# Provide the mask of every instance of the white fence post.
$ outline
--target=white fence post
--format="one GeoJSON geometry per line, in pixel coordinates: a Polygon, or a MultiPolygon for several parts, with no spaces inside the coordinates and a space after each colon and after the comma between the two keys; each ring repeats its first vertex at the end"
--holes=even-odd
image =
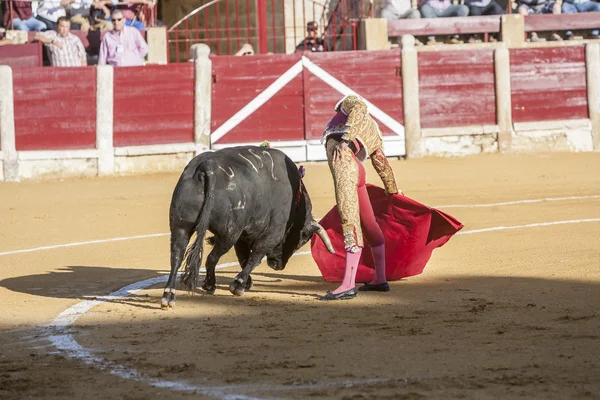
{"type": "Polygon", "coordinates": [[[510,152],[512,145],[512,135],[513,131],[512,122],[512,107],[511,94],[510,71],[510,57],[509,50],[504,46],[500,46],[494,50],[494,62],[496,101],[496,118],[499,129],[498,138],[498,148],[500,152],[510,152]]]}
{"type": "Polygon", "coordinates": [[[418,56],[415,47],[415,38],[411,35],[404,35],[401,39],[401,64],[402,82],[404,119],[406,150],[406,158],[420,157],[422,153],[419,89],[419,79],[418,56]]]}
{"type": "Polygon", "coordinates": [[[96,71],[97,82],[96,93],[96,147],[99,151],[98,166],[98,175],[108,175],[113,174],[115,169],[113,141],[114,98],[114,70],[112,66],[104,65],[99,65],[96,71]]]}
{"type": "Polygon", "coordinates": [[[588,43],[586,46],[586,59],[587,81],[587,91],[589,116],[592,126],[593,149],[596,151],[600,151],[600,44],[596,43],[588,43]]]}
{"type": "Polygon", "coordinates": [[[15,128],[14,119],[14,103],[13,88],[12,69],[8,66],[0,66],[0,148],[3,153],[3,170],[4,180],[10,181],[14,181],[18,180],[19,173],[18,168],[18,158],[16,150],[15,128]]]}
{"type": "Polygon", "coordinates": [[[191,46],[191,52],[194,63],[194,142],[196,146],[196,154],[209,150],[211,147],[211,109],[212,87],[212,62],[209,57],[210,55],[210,49],[208,45],[204,44],[195,44],[191,46]]]}

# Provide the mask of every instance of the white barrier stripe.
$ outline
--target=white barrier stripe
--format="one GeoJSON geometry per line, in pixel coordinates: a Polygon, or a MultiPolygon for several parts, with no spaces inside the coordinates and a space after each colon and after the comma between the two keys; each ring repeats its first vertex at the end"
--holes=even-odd
{"type": "Polygon", "coordinates": [[[262,92],[228,120],[211,134],[211,142],[215,143],[228,133],[268,101],[286,85],[302,72],[302,61],[299,61],[295,64],[282,75],[278,78],[262,92]]]}
{"type": "Polygon", "coordinates": [[[474,208],[493,207],[510,205],[527,204],[538,203],[542,202],[563,201],[573,200],[596,199],[600,198],[600,195],[593,195],[589,196],[576,196],[564,197],[548,198],[525,200],[521,200],[505,202],[482,204],[476,204],[470,205],[466,204],[462,205],[447,205],[433,206],[433,208],[474,208]]]}
{"type": "Polygon", "coordinates": [[[464,231],[460,231],[455,234],[458,235],[464,235],[487,232],[507,230],[528,228],[535,227],[542,227],[558,225],[569,224],[581,223],[596,222],[600,222],[600,218],[592,218],[590,219],[568,220],[548,222],[513,226],[500,226],[496,227],[486,228],[464,231]]]}
{"type": "Polygon", "coordinates": [[[303,65],[312,73],[324,82],[345,96],[348,95],[358,95],[364,99],[370,114],[390,129],[396,134],[403,137],[405,133],[404,127],[399,123],[359,94],[344,84],[307,58],[303,55],[302,59],[303,65]]]}

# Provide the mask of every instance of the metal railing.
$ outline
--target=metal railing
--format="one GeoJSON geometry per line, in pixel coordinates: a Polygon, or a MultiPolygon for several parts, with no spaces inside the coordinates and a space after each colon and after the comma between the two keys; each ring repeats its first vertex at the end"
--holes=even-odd
{"type": "MultiPolygon", "coordinates": [[[[254,53],[290,53],[307,37],[307,23],[314,20],[318,25],[318,37],[324,41],[323,51],[342,50],[356,50],[356,33],[359,20],[369,15],[372,10],[366,7],[370,2],[363,0],[308,0],[304,1],[278,0],[211,0],[184,15],[172,24],[168,30],[169,53],[171,62],[184,62],[190,59],[190,46],[196,43],[206,43],[214,55],[233,55],[247,43],[252,46],[254,53]]],[[[169,26],[168,17],[166,21],[169,26]]]]}

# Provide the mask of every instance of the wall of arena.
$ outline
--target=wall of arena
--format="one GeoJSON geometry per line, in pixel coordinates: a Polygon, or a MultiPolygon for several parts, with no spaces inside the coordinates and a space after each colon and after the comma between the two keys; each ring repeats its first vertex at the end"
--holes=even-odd
{"type": "Polygon", "coordinates": [[[198,152],[246,143],[257,144],[267,140],[298,162],[324,160],[325,154],[319,139],[323,128],[332,115],[333,107],[343,94],[357,93],[368,101],[371,112],[381,126],[388,156],[457,156],[494,152],[591,151],[600,150],[600,43],[583,43],[554,47],[508,49],[501,43],[480,48],[467,46],[424,52],[414,47],[414,37],[403,36],[401,49],[378,51],[259,55],[246,57],[210,56],[206,45],[194,45],[195,62],[114,69],[108,66],[94,68],[0,67],[0,180],[17,180],[49,175],[66,176],[88,176],[180,169],[198,152]]]}

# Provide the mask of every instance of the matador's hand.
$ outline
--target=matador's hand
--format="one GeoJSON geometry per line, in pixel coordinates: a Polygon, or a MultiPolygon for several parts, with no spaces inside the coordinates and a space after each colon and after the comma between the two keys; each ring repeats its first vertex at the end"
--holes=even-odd
{"type": "Polygon", "coordinates": [[[342,151],[346,151],[348,148],[348,143],[344,141],[340,141],[342,142],[336,142],[336,143],[333,148],[332,153],[333,151],[333,158],[336,162],[337,161],[341,160],[342,156],[342,151]]]}

